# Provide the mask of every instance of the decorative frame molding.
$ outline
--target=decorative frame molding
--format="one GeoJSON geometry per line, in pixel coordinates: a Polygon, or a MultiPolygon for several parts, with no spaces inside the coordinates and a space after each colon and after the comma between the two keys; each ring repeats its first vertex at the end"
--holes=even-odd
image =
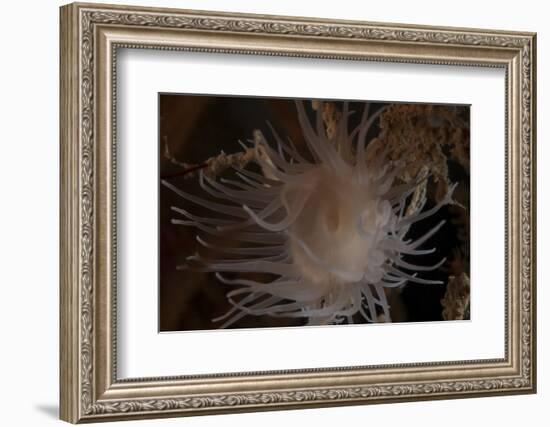
{"type": "Polygon", "coordinates": [[[61,187],[60,343],[61,419],[71,422],[157,417],[349,404],[357,404],[536,392],[535,250],[536,213],[535,157],[535,34],[529,33],[430,27],[286,17],[219,13],[90,4],[73,4],[61,7],[61,81],[60,85],[61,187]],[[116,201],[114,140],[116,121],[116,50],[122,47],[342,59],[498,67],[506,69],[506,139],[506,230],[506,346],[504,359],[273,372],[127,380],[116,380],[116,201]]]}

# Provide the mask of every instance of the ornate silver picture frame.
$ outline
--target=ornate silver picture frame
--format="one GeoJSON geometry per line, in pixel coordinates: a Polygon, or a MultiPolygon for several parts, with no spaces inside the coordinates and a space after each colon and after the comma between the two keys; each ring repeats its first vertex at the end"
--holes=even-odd
{"type": "MultiPolygon", "coordinates": [[[[61,7],[60,122],[61,151],[60,288],[60,419],[73,423],[282,409],[531,393],[536,392],[536,223],[535,142],[536,36],[532,33],[433,27],[274,16],[251,15],[77,3],[61,7]],[[504,204],[504,246],[495,252],[504,259],[503,289],[503,357],[406,363],[358,364],[320,368],[272,369],[250,372],[220,372],[193,375],[121,378],[117,350],[123,340],[117,327],[117,309],[120,297],[117,293],[117,259],[121,256],[117,241],[117,184],[117,106],[117,62],[121,51],[145,49],[212,54],[300,58],[311,58],[321,61],[378,62],[407,65],[416,64],[501,69],[505,76],[501,95],[504,100],[504,176],[499,177],[505,187],[504,204]]],[[[182,356],[182,374],[186,363],[182,356]]]]}

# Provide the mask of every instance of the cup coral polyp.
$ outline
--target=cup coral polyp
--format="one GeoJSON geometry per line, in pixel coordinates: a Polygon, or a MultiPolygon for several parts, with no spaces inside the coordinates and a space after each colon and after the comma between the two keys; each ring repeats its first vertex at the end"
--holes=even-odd
{"type": "Polygon", "coordinates": [[[199,268],[213,272],[221,282],[237,287],[226,295],[233,308],[218,320],[225,320],[221,327],[229,326],[246,315],[265,315],[307,318],[308,324],[353,323],[353,317],[359,313],[367,322],[376,322],[381,313],[385,321],[391,321],[386,291],[413,282],[424,284],[441,283],[418,277],[417,273],[438,268],[443,262],[431,266],[413,265],[402,258],[430,253],[436,250],[419,248],[442,227],[442,221],[417,240],[407,239],[407,233],[413,224],[430,216],[451,200],[452,189],[442,201],[430,209],[422,210],[427,199],[422,198],[419,209],[407,213],[407,206],[412,195],[421,182],[420,178],[408,183],[395,184],[399,163],[389,161],[384,152],[377,152],[373,144],[367,144],[367,133],[380,111],[369,116],[369,108],[365,107],[360,123],[348,133],[348,104],[344,103],[342,114],[332,139],[326,135],[320,108],[316,114],[315,124],[311,123],[302,102],[296,102],[297,114],[312,160],[301,155],[290,141],[284,141],[272,128],[275,144],[271,145],[261,135],[252,142],[256,153],[254,160],[263,173],[252,172],[249,168],[236,168],[236,179],[212,179],[200,171],[200,186],[211,198],[207,199],[188,194],[167,182],[163,183],[188,201],[219,214],[211,217],[199,217],[179,207],[172,207],[185,219],[173,219],[174,223],[195,227],[209,237],[196,236],[200,244],[209,248],[217,246],[214,237],[229,236],[235,243],[232,247],[218,246],[219,250],[227,253],[227,259],[208,260],[196,255],[188,257],[188,263],[196,262],[199,268]],[[270,280],[230,279],[225,276],[226,272],[263,273],[270,280]]]}

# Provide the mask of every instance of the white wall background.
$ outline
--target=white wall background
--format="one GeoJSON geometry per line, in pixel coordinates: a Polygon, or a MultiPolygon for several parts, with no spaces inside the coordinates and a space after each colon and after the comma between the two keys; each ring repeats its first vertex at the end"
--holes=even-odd
{"type": "MultiPolygon", "coordinates": [[[[56,0],[27,1],[2,4],[0,86],[0,282],[2,290],[0,298],[1,341],[0,354],[0,419],[3,426],[47,426],[62,424],[57,419],[58,384],[58,130],[58,7],[62,3],[56,0]]],[[[171,425],[204,426],[231,425],[247,426],[310,425],[322,426],[350,424],[391,426],[401,424],[414,426],[517,425],[542,426],[548,424],[550,399],[550,377],[548,368],[550,349],[550,311],[546,306],[550,294],[545,286],[550,272],[545,259],[550,253],[550,243],[542,237],[549,234],[550,196],[546,192],[550,171],[543,166],[550,161],[550,152],[545,142],[549,136],[550,128],[543,118],[550,116],[550,101],[546,76],[550,75],[550,34],[544,2],[534,0],[485,2],[466,0],[458,2],[426,1],[406,1],[362,2],[355,0],[322,1],[274,0],[268,1],[224,0],[133,0],[132,4],[214,10],[455,26],[538,31],[538,155],[539,161],[538,242],[539,260],[538,283],[538,327],[539,391],[537,395],[517,396],[291,411],[272,412],[153,421],[127,422],[124,426],[171,425]]]]}

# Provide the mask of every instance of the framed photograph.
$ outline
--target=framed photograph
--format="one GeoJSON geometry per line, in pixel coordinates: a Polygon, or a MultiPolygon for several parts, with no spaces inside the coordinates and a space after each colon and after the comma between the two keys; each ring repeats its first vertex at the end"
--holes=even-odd
{"type": "Polygon", "coordinates": [[[61,8],[61,347],[60,352],[61,418],[72,423],[221,413],[529,393],[536,391],[535,278],[535,175],[535,33],[434,27],[72,3],[61,8]]]}

